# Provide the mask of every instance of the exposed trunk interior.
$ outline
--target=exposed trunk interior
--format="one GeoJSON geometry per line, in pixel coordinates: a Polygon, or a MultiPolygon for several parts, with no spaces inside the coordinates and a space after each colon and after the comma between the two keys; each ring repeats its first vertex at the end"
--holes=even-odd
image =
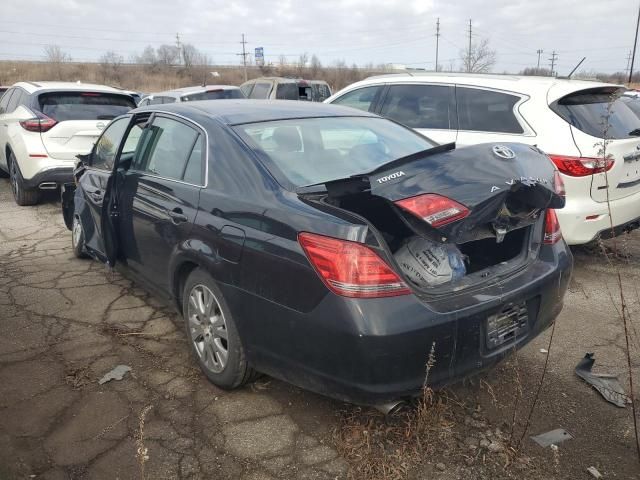
{"type": "MultiPolygon", "coordinates": [[[[365,193],[352,195],[348,195],[337,198],[324,197],[323,201],[338,207],[358,214],[365,218],[374,225],[384,238],[390,250],[394,254],[411,239],[420,236],[435,240],[442,241],[437,231],[428,225],[419,225],[421,222],[406,218],[399,209],[383,198],[365,193]]],[[[498,242],[494,233],[488,228],[484,229],[478,228],[477,239],[456,245],[464,257],[467,276],[472,275],[481,281],[483,277],[482,271],[497,265],[502,265],[519,257],[524,258],[522,254],[528,245],[529,233],[532,227],[527,226],[507,232],[501,242],[498,242]]]]}

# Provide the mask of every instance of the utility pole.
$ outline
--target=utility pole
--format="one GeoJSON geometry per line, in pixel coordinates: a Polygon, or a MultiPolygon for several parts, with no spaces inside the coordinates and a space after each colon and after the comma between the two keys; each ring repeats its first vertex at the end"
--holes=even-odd
{"type": "Polygon", "coordinates": [[[246,82],[248,78],[247,75],[247,55],[250,55],[246,51],[245,47],[247,42],[245,40],[245,35],[243,32],[242,37],[242,53],[235,54],[241,56],[242,56],[243,67],[244,71],[244,81],[246,82]]]}
{"type": "Polygon", "coordinates": [[[554,70],[558,55],[555,50],[552,53],[550,59],[549,57],[551,70],[550,76],[554,76],[554,70]]]}
{"type": "Polygon", "coordinates": [[[626,64],[625,73],[629,74],[628,73],[630,69],[631,53],[631,51],[629,51],[626,58],[627,62],[626,64]]]}
{"type": "Polygon", "coordinates": [[[633,50],[629,72],[629,74],[628,83],[631,84],[633,73],[634,64],[636,52],[636,48],[638,39],[638,30],[640,26],[640,6],[639,4],[639,8],[636,29],[634,43],[633,50]]]}
{"type": "Polygon", "coordinates": [[[472,39],[472,19],[470,19],[469,22],[469,33],[468,31],[469,37],[469,42],[467,60],[467,72],[471,72],[471,59],[472,39]]]}
{"type": "Polygon", "coordinates": [[[183,49],[182,44],[180,38],[180,34],[178,33],[176,33],[176,46],[178,50],[179,63],[182,63],[183,53],[183,49]]]}
{"type": "Polygon", "coordinates": [[[435,71],[438,72],[438,67],[439,47],[440,27],[440,26],[439,16],[437,19],[436,28],[436,45],[435,66],[435,71]]]}
{"type": "Polygon", "coordinates": [[[537,52],[538,57],[537,66],[537,70],[541,69],[540,68],[540,63],[541,55],[543,52],[543,50],[542,49],[538,49],[537,52]]]}

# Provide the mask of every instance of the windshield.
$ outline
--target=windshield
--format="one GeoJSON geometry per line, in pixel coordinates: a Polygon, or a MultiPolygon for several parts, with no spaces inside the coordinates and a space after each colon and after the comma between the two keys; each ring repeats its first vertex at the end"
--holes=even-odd
{"type": "Polygon", "coordinates": [[[631,133],[640,128],[640,120],[627,104],[613,92],[606,89],[592,90],[594,89],[574,93],[563,98],[550,107],[559,115],[572,125],[587,134],[599,138],[604,138],[605,129],[607,139],[623,139],[633,137],[631,133]]]}
{"type": "Polygon", "coordinates": [[[620,98],[640,119],[640,97],[634,97],[624,96],[620,98]]]}
{"type": "Polygon", "coordinates": [[[204,92],[195,93],[186,95],[182,97],[182,101],[214,100],[221,99],[234,99],[245,98],[240,89],[217,89],[204,92]]]}
{"type": "Polygon", "coordinates": [[[56,92],[41,94],[38,99],[41,112],[59,122],[71,120],[110,120],[127,112],[136,107],[132,97],[123,95],[92,92],[56,92]]]}
{"type": "Polygon", "coordinates": [[[410,130],[386,119],[370,117],[326,117],[283,120],[239,125],[234,128],[243,138],[264,160],[271,172],[277,177],[281,174],[296,187],[320,183],[368,172],[390,161],[434,147],[434,143],[410,130]]]}

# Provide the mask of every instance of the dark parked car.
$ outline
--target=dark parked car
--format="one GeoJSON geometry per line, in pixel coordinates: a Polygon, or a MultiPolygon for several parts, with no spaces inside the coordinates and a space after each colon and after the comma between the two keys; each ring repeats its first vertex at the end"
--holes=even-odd
{"type": "Polygon", "coordinates": [[[425,361],[435,341],[436,362],[429,379],[436,387],[492,365],[546,329],[560,312],[572,265],[572,256],[561,236],[553,208],[563,207],[562,187],[548,158],[532,146],[485,144],[456,150],[454,145],[439,145],[392,121],[344,107],[306,102],[223,100],[214,102],[190,102],[139,108],[113,121],[75,171],[76,183],[63,189],[63,212],[77,256],[88,255],[114,266],[173,303],[183,315],[190,346],[207,378],[222,388],[237,388],[259,371],[337,399],[373,405],[417,394],[423,383],[425,361]]]}

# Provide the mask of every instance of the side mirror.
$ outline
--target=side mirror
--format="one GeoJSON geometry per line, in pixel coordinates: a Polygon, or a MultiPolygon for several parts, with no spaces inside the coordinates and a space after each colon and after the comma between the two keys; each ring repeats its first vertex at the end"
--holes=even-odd
{"type": "Polygon", "coordinates": [[[83,165],[87,165],[89,162],[91,158],[92,153],[89,153],[85,154],[79,154],[75,156],[78,160],[76,163],[76,168],[83,165]]]}

